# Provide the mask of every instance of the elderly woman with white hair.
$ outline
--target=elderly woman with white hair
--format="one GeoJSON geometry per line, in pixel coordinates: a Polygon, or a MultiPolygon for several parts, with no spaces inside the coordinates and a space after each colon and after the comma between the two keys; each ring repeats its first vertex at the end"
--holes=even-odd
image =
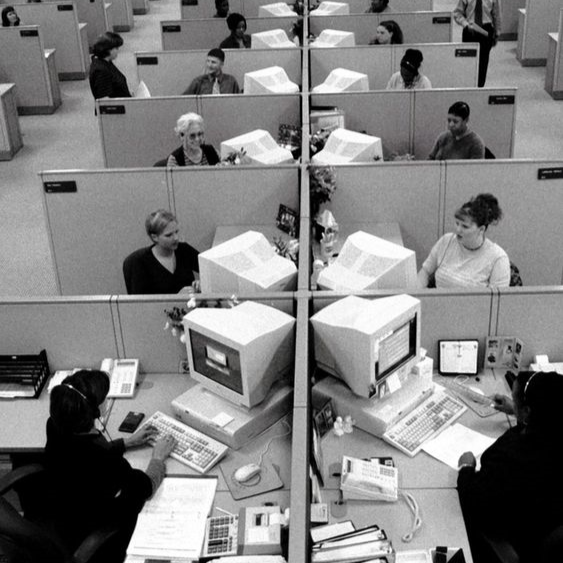
{"type": "Polygon", "coordinates": [[[213,146],[204,143],[204,122],[202,117],[194,112],[183,114],[178,120],[175,129],[175,133],[179,136],[182,142],[182,146],[172,152],[168,158],[167,162],[167,166],[175,167],[180,166],[195,166],[216,165],[220,160],[216,151],[213,146]]]}

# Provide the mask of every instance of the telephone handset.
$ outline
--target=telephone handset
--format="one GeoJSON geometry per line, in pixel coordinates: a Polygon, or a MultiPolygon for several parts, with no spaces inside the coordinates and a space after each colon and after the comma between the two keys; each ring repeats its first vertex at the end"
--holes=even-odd
{"type": "Polygon", "coordinates": [[[139,369],[139,359],[117,359],[105,358],[101,365],[100,370],[107,372],[110,376],[110,389],[107,396],[109,398],[115,398],[132,397],[134,392],[139,369]]]}
{"type": "Polygon", "coordinates": [[[375,460],[365,460],[343,456],[341,478],[341,488],[344,494],[345,498],[354,499],[368,498],[375,500],[392,501],[397,501],[398,497],[398,468],[383,464],[375,460]]]}

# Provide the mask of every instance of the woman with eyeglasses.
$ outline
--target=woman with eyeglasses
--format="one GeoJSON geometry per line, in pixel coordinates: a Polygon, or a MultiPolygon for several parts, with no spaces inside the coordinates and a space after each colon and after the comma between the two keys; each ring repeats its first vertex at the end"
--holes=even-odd
{"type": "Polygon", "coordinates": [[[99,370],[81,370],[66,378],[61,384],[54,387],[50,395],[50,416],[47,422],[47,441],[45,449],[45,463],[48,474],[49,490],[55,515],[55,530],[72,553],[86,536],[103,525],[115,526],[120,530],[110,553],[104,553],[104,563],[123,561],[127,545],[135,526],[137,516],[146,500],[157,490],[165,474],[165,461],[175,445],[173,438],[158,438],[155,443],[150,462],[144,471],[133,469],[123,455],[127,449],[146,445],[156,436],[156,430],[145,425],[133,434],[123,439],[109,440],[94,426],[109,390],[109,377],[107,373],[99,370]]]}
{"type": "Polygon", "coordinates": [[[204,143],[204,122],[202,116],[192,112],[182,115],[178,120],[175,129],[176,133],[182,141],[182,146],[172,152],[167,161],[167,166],[175,167],[180,166],[203,166],[208,165],[212,166],[218,163],[220,159],[216,151],[213,146],[204,143]]]}
{"type": "Polygon", "coordinates": [[[555,372],[541,372],[523,371],[518,374],[512,386],[512,398],[495,394],[492,399],[498,410],[516,416],[516,423],[501,436],[481,455],[481,468],[477,471],[475,455],[467,451],[459,458],[458,491],[475,561],[488,561],[486,554],[480,553],[487,545],[477,543],[483,533],[509,541],[519,554],[521,563],[552,563],[563,560],[563,493],[562,464],[563,418],[560,411],[563,398],[563,376],[555,372]]]}

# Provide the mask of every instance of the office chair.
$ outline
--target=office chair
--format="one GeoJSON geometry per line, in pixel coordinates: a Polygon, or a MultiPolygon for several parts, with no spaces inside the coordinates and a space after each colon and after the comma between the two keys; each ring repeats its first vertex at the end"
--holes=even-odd
{"type": "Polygon", "coordinates": [[[135,257],[136,251],[126,257],[123,263],[122,267],[127,293],[131,295],[132,289],[132,280],[133,268],[136,261],[135,257]]]}
{"type": "MultiPolygon", "coordinates": [[[[45,489],[47,485],[45,468],[40,464],[30,464],[11,471],[0,479],[0,562],[5,563],[93,563],[96,557],[118,533],[118,529],[114,527],[97,530],[88,536],[73,553],[66,547],[50,525],[49,506],[40,506],[27,507],[23,504],[24,514],[19,513],[5,497],[6,493],[13,490],[20,490],[28,485],[32,487],[39,484],[45,489]]],[[[33,504],[38,505],[41,503],[35,499],[33,504]]]]}
{"type": "Polygon", "coordinates": [[[167,156],[166,158],[158,160],[158,161],[153,164],[153,167],[165,167],[167,166],[168,158],[167,156]]]}
{"type": "Polygon", "coordinates": [[[523,282],[518,268],[511,260],[510,263],[510,281],[509,285],[512,287],[517,286],[523,286],[523,282]]]}

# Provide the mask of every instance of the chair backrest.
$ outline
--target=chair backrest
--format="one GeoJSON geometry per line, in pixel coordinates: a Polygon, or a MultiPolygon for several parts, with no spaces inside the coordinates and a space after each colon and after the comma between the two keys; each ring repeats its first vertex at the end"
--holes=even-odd
{"type": "Polygon", "coordinates": [[[133,256],[134,252],[126,257],[123,263],[123,272],[127,293],[131,295],[132,289],[131,285],[132,281],[132,267],[134,260],[133,256]]]}
{"type": "Polygon", "coordinates": [[[523,282],[518,268],[511,260],[510,262],[510,281],[509,285],[512,286],[523,286],[523,282]]]}

